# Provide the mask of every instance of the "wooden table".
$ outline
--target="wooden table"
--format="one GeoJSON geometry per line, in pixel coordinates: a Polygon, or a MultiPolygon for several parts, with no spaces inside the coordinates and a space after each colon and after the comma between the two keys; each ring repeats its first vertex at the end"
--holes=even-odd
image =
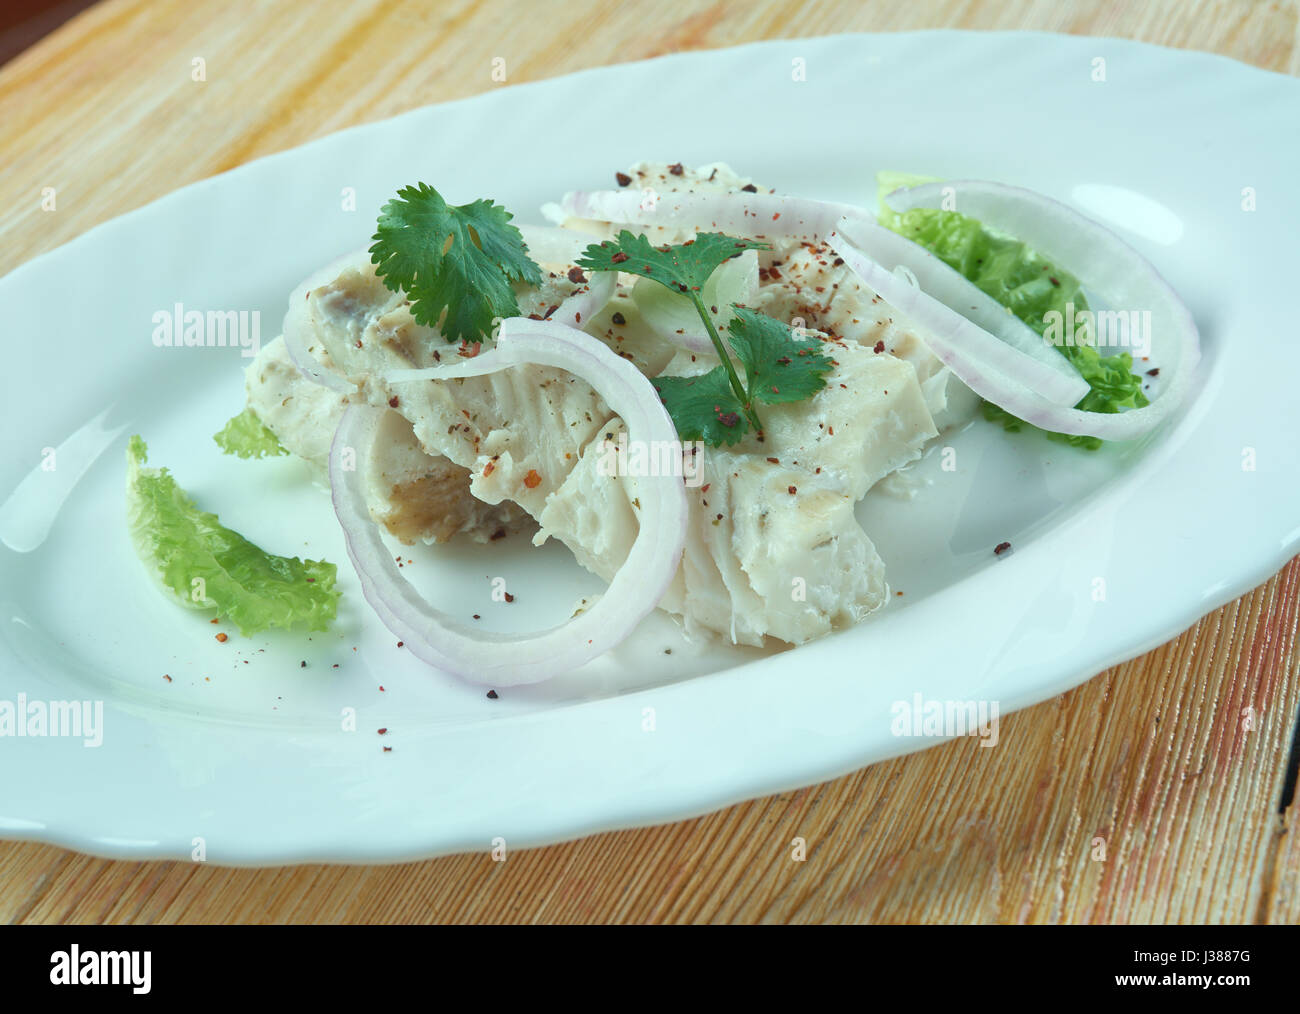
{"type": "MultiPolygon", "coordinates": [[[[1268,583],[1202,620],[1176,640],[1061,697],[1003,720],[1001,749],[981,750],[968,738],[801,791],[769,797],[691,821],[518,853],[501,865],[483,853],[391,867],[302,867],[249,871],[173,862],[110,862],[34,844],[0,844],[0,921],[61,922],[290,921],[1128,921],[1300,922],[1300,835],[1286,832],[1300,817],[1294,798],[1283,800],[1286,760],[1300,702],[1300,559],[1268,583]],[[795,836],[809,843],[806,862],[790,861],[795,836]]],[[[110,0],[87,11],[1,70],[0,273],[184,184],[350,125],[490,89],[492,58],[504,56],[512,83],[597,65],[772,37],[927,28],[1037,29],[1128,38],[1216,52],[1277,72],[1300,73],[1300,2],[1094,2],[959,0],[938,3],[782,2],[527,3],[443,2],[309,4],[110,0]],[[40,210],[41,190],[57,187],[58,212],[40,210]],[[193,60],[204,60],[205,82],[191,81],[193,60]]]]}

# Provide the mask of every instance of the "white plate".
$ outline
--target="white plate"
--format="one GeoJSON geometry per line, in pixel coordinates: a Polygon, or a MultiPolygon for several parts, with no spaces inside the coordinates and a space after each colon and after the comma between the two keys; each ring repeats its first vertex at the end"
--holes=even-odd
{"type": "MultiPolygon", "coordinates": [[[[615,67],[499,91],[346,131],[199,183],[101,227],[0,279],[9,325],[2,498],[0,701],[102,700],[103,745],[65,738],[0,738],[0,833],[118,857],[190,857],[233,865],[314,860],[386,861],[489,848],[496,837],[515,847],[695,815],[745,798],[816,782],[938,741],[891,733],[894,701],[996,700],[1003,714],[1062,692],[1105,667],[1148,650],[1278,570],[1300,541],[1294,295],[1300,85],[1217,57],[1115,41],[1032,34],[925,33],[776,42],[615,67]],[[920,467],[934,481],[911,505],[872,496],[862,513],[903,596],[859,628],[777,655],[687,646],[662,616],[616,653],[562,680],[485,699],[483,690],[428,671],[397,646],[361,599],[327,500],[295,462],[223,459],[209,437],[241,404],[243,360],[237,351],[154,348],[152,314],[170,308],[260,310],[264,341],[276,335],[288,290],[312,269],[369,239],[377,209],[399,186],[424,179],[457,201],[492,195],[527,220],[538,205],[570,188],[608,185],[615,169],[643,157],[726,162],[774,187],[814,197],[869,202],[877,168],[1002,180],[1035,188],[1115,219],[1191,304],[1206,347],[1194,403],[1177,424],[1143,445],[1087,454],[978,423],[952,439],[958,470],[920,467]],[[218,644],[206,618],[168,603],[147,580],[126,541],[121,494],[125,437],[137,431],[203,505],[270,550],[338,561],[345,595],[336,631],[307,640],[286,634],[218,644]],[[355,188],[357,211],[341,211],[343,188],[355,188]],[[58,448],[52,472],[39,467],[48,447],[58,448]],[[995,560],[991,547],[1006,539],[1015,551],[995,560]],[[1259,210],[1241,208],[1248,186],[1259,210]]],[[[598,587],[558,547],[538,552],[514,545],[412,552],[411,572],[487,623],[518,626],[556,618],[580,592],[598,587]],[[489,577],[506,575],[519,599],[509,611],[489,601],[489,577]]]]}

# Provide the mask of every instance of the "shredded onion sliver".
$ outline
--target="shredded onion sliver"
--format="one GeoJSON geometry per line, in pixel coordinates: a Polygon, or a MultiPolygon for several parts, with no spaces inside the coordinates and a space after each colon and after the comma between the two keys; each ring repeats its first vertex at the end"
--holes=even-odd
{"type": "Polygon", "coordinates": [[[568,192],[559,204],[562,214],[575,218],[623,224],[674,226],[754,238],[811,240],[825,238],[840,220],[847,217],[873,223],[875,217],[863,209],[848,205],[780,195],[713,190],[656,192],[630,189],[568,192]]]}

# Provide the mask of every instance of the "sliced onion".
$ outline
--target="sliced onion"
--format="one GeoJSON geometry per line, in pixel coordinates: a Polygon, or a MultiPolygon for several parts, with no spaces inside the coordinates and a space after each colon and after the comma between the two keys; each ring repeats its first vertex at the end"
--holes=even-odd
{"type": "MultiPolygon", "coordinates": [[[[577,667],[617,645],[656,607],[677,571],[684,543],[689,509],[682,477],[669,475],[645,477],[638,490],[640,526],[629,555],[601,597],[587,609],[556,627],[529,635],[492,633],[476,629],[429,605],[402,576],[369,514],[361,468],[344,469],[344,448],[352,448],[358,461],[369,453],[383,408],[352,406],[345,411],[330,453],[330,476],[334,505],[365,595],[387,627],[427,664],[482,685],[505,686],[537,682],[577,667]]],[[[521,365],[544,365],[568,371],[588,382],[627,426],[630,441],[678,441],[674,426],[650,382],[630,363],[587,334],[555,322],[511,318],[502,323],[496,346],[471,359],[426,369],[393,371],[382,378],[390,384],[478,376],[521,365]]]]}
{"type": "Polygon", "coordinates": [[[874,223],[874,216],[863,209],[848,205],[779,195],[716,190],[657,191],[630,188],[619,190],[569,192],[560,203],[558,217],[620,223],[680,227],[762,239],[818,240],[829,234],[840,220],[846,218],[874,223]]]}
{"type": "Polygon", "coordinates": [[[996,402],[1002,386],[997,379],[1011,380],[1054,404],[1073,406],[1089,392],[1089,386],[1062,354],[986,294],[922,247],[882,226],[845,219],[827,241],[859,278],[903,315],[922,327],[922,341],[959,377],[983,397],[996,402]],[[919,289],[896,270],[903,267],[916,279],[919,289]]]}
{"type": "Polygon", "coordinates": [[[368,251],[356,251],[337,259],[315,271],[295,287],[289,298],[289,307],[282,324],[282,336],[288,356],[303,376],[324,387],[343,394],[355,393],[356,387],[339,374],[324,367],[307,348],[306,336],[311,333],[309,298],[311,291],[335,280],[342,271],[363,256],[369,264],[368,251]]]}
{"type": "Polygon", "coordinates": [[[1112,231],[1063,204],[1032,191],[991,182],[959,180],[895,190],[885,200],[899,211],[917,207],[942,208],[945,197],[953,197],[959,210],[989,228],[1015,237],[1078,278],[1085,287],[1105,296],[1111,306],[1152,312],[1151,359],[1158,364],[1163,390],[1148,406],[1117,413],[1094,413],[1052,405],[1032,392],[1016,389],[993,401],[1018,417],[1047,430],[1117,440],[1135,439],[1149,432],[1179,407],[1190,391],[1195,368],[1200,358],[1199,332],[1188,308],[1150,262],[1112,231]]]}

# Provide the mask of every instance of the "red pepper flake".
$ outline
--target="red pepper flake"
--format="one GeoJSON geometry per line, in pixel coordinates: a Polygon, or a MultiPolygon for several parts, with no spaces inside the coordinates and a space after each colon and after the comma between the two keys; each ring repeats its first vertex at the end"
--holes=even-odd
{"type": "Polygon", "coordinates": [[[779,464],[779,458],[775,457],[767,457],[767,462],[774,464],[779,464]]]}
{"type": "Polygon", "coordinates": [[[168,674],[164,674],[163,677],[164,680],[170,683],[174,681],[168,674]]]}
{"type": "Polygon", "coordinates": [[[512,603],[515,601],[515,597],[512,593],[506,592],[504,595],[505,601],[508,603],[512,603]]]}
{"type": "Polygon", "coordinates": [[[833,425],[829,426],[828,427],[828,431],[829,435],[833,436],[834,432],[833,425]]]}
{"type": "Polygon", "coordinates": [[[335,663],[337,664],[333,664],[332,668],[336,669],[340,668],[339,664],[335,663]]]}
{"type": "Polygon", "coordinates": [[[621,187],[629,186],[632,181],[630,176],[622,172],[616,172],[615,176],[617,184],[621,187]]]}
{"type": "Polygon", "coordinates": [[[389,746],[384,746],[383,748],[383,752],[392,752],[393,748],[389,746]]]}
{"type": "Polygon", "coordinates": [[[883,340],[879,340],[872,349],[877,354],[883,353],[885,349],[885,344],[883,340]]]}
{"type": "Polygon", "coordinates": [[[377,729],[377,733],[380,735],[385,735],[388,731],[387,727],[377,729]]]}
{"type": "Polygon", "coordinates": [[[626,320],[624,316],[621,312],[614,312],[611,319],[613,324],[618,325],[622,325],[626,324],[626,320]]]}
{"type": "Polygon", "coordinates": [[[753,183],[749,183],[742,187],[741,190],[748,193],[757,193],[757,187],[753,183]]]}
{"type": "Polygon", "coordinates": [[[1159,368],[1154,368],[1146,371],[1146,375],[1149,376],[1154,377],[1159,375],[1159,368]]]}
{"type": "Polygon", "coordinates": [[[219,618],[215,617],[210,620],[211,625],[212,624],[216,624],[219,622],[219,618]]]}
{"type": "Polygon", "coordinates": [[[787,491],[791,495],[797,494],[797,487],[793,485],[789,485],[787,491]]]}
{"type": "Polygon", "coordinates": [[[1059,287],[1060,283],[1058,279],[1054,277],[1049,276],[1049,282],[1055,287],[1059,287]]]}
{"type": "Polygon", "coordinates": [[[489,690],[485,696],[489,699],[496,700],[499,696],[495,690],[489,690]]]}
{"type": "Polygon", "coordinates": [[[399,649],[400,648],[404,647],[404,641],[398,641],[396,645],[399,649]]]}
{"type": "Polygon", "coordinates": [[[390,407],[396,409],[399,405],[399,400],[398,396],[394,395],[389,399],[388,403],[390,407]]]}
{"type": "Polygon", "coordinates": [[[707,493],[712,483],[707,483],[700,487],[702,494],[707,493]]]}
{"type": "Polygon", "coordinates": [[[484,466],[482,473],[484,477],[490,476],[495,469],[495,463],[489,460],[484,466]]]}
{"type": "Polygon", "coordinates": [[[1005,542],[1005,541],[998,544],[994,549],[994,555],[1000,555],[1011,548],[1010,542],[1005,542]]]}
{"type": "Polygon", "coordinates": [[[676,176],[682,176],[684,172],[684,166],[681,162],[669,166],[669,172],[676,176]]]}
{"type": "Polygon", "coordinates": [[[223,632],[215,635],[218,642],[224,643],[228,640],[228,636],[223,632]]]}
{"type": "Polygon", "coordinates": [[[629,259],[627,254],[621,250],[611,256],[611,263],[623,263],[629,259]]]}
{"type": "Polygon", "coordinates": [[[570,281],[576,283],[585,283],[587,279],[581,267],[575,266],[569,269],[567,276],[570,281]]]}
{"type": "Polygon", "coordinates": [[[477,620],[482,618],[479,614],[473,614],[473,619],[477,620]]]}
{"type": "Polygon", "coordinates": [[[536,470],[530,469],[524,479],[524,485],[530,489],[536,488],[541,482],[541,478],[536,470]]]}
{"type": "Polygon", "coordinates": [[[386,692],[384,686],[380,685],[378,689],[379,689],[380,692],[386,692]]]}
{"type": "Polygon", "coordinates": [[[772,217],[772,221],[775,221],[779,219],[781,213],[777,212],[778,213],[774,213],[772,217]]]}

